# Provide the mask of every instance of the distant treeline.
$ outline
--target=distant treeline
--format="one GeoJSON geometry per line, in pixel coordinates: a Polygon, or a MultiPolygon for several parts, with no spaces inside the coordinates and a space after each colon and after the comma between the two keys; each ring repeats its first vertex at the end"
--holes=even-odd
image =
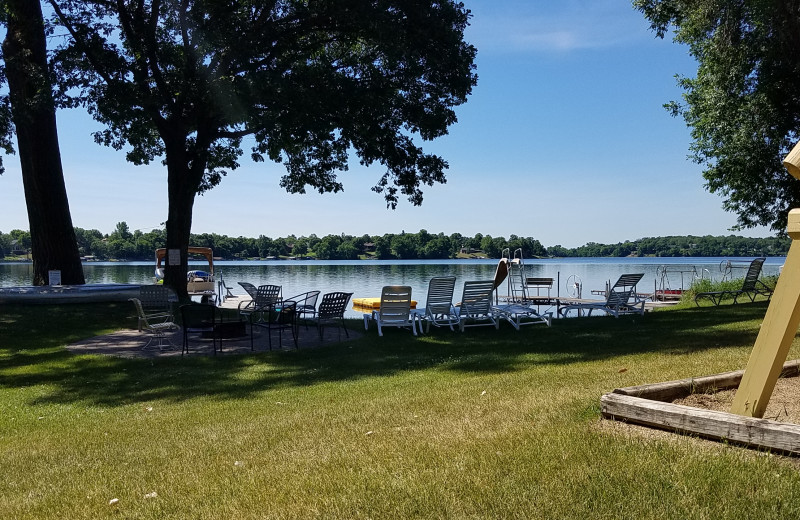
{"type": "MultiPolygon", "coordinates": [[[[675,236],[646,238],[614,244],[601,244],[592,242],[576,248],[567,248],[557,245],[545,248],[537,239],[512,235],[508,238],[477,234],[473,238],[459,234],[432,234],[425,230],[415,233],[385,234],[381,236],[330,235],[319,237],[315,235],[272,238],[262,235],[257,238],[236,237],[214,234],[192,234],[191,245],[212,248],[215,256],[227,259],[306,257],[321,259],[441,259],[463,257],[479,257],[500,258],[504,249],[521,250],[525,258],[542,257],[616,257],[639,256],[676,257],[731,256],[782,256],[787,254],[791,241],[788,237],[750,238],[735,236],[675,236]]],[[[104,234],[97,230],[75,229],[81,255],[99,260],[153,260],[155,249],[166,245],[166,234],[165,230],[130,231],[126,222],[119,222],[112,233],[104,234]]],[[[23,256],[30,250],[30,235],[28,231],[13,230],[8,233],[0,232],[0,257],[23,256]]]]}

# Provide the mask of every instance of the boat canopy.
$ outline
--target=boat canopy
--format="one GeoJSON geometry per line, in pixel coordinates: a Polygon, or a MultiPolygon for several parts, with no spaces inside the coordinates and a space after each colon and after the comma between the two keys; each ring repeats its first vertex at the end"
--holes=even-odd
{"type": "MultiPolygon", "coordinates": [[[[209,267],[209,273],[213,274],[213,252],[211,248],[205,247],[195,247],[191,246],[187,248],[189,254],[202,255],[208,261],[209,267]]],[[[156,251],[156,258],[157,264],[156,269],[161,269],[164,259],[167,255],[167,248],[158,248],[156,251]]]]}

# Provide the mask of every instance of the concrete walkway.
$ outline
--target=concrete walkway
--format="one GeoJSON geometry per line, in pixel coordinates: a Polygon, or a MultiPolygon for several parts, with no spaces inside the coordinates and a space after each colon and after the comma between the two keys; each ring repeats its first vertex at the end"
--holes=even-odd
{"type": "MultiPolygon", "coordinates": [[[[162,349],[158,349],[155,339],[147,349],[142,349],[151,338],[150,333],[134,330],[121,330],[110,334],[98,336],[69,345],[67,349],[74,354],[99,354],[127,358],[154,358],[170,356],[180,356],[183,338],[180,330],[166,336],[167,341],[162,349]]],[[[341,328],[334,327],[325,327],[322,341],[315,326],[308,327],[300,326],[298,337],[298,349],[317,348],[362,337],[363,332],[348,329],[349,339],[341,328]]],[[[248,327],[246,337],[222,340],[222,352],[216,355],[234,355],[249,354],[270,351],[266,329],[255,327],[252,351],[248,327]]],[[[193,334],[189,337],[189,355],[213,355],[212,339],[193,334]]],[[[290,332],[284,331],[280,345],[278,331],[272,331],[272,351],[294,350],[295,346],[290,332]]]]}

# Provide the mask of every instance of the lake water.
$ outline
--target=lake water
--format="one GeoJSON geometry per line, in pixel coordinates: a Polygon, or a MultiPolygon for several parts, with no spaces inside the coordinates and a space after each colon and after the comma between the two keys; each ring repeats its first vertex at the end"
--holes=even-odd
{"type": "MultiPolygon", "coordinates": [[[[244,281],[255,285],[270,284],[282,285],[284,298],[310,290],[354,292],[353,297],[377,297],[384,285],[408,285],[412,287],[414,299],[424,304],[429,278],[436,276],[456,276],[456,300],[459,296],[464,281],[493,279],[498,260],[312,261],[273,260],[269,261],[215,261],[215,272],[221,275],[234,294],[246,295],[237,282],[244,281]]],[[[603,290],[608,280],[612,283],[623,273],[645,273],[638,288],[639,292],[652,292],[655,288],[680,289],[689,287],[694,276],[719,280],[724,277],[742,278],[751,258],[730,259],[732,269],[726,268],[729,259],[716,257],[700,258],[579,258],[535,259],[525,260],[525,275],[531,277],[552,277],[555,281],[551,295],[572,296],[575,280],[581,281],[583,298],[602,298],[592,294],[592,290],[603,290]]],[[[120,283],[145,284],[153,282],[154,264],[146,262],[88,262],[83,265],[87,283],[120,283]]],[[[25,263],[0,263],[0,286],[30,285],[33,265],[25,263]]],[[[765,260],[763,275],[777,275],[786,257],[773,257],[765,260]]],[[[200,263],[189,263],[199,269],[207,267],[200,263]]]]}

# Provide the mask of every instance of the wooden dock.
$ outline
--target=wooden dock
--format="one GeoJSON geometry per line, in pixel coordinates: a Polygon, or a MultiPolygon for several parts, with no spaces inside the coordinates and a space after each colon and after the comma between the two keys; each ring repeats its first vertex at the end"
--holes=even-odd
{"type": "MultiPolygon", "coordinates": [[[[604,299],[592,299],[556,296],[530,296],[523,301],[519,301],[519,298],[512,298],[508,296],[500,296],[498,300],[508,302],[515,302],[538,307],[556,307],[556,315],[559,315],[558,310],[562,307],[575,304],[593,304],[602,303],[604,299]]],[[[668,307],[677,304],[678,300],[664,301],[654,301],[641,298],[645,300],[644,310],[649,311],[659,308],[668,307]]]]}

